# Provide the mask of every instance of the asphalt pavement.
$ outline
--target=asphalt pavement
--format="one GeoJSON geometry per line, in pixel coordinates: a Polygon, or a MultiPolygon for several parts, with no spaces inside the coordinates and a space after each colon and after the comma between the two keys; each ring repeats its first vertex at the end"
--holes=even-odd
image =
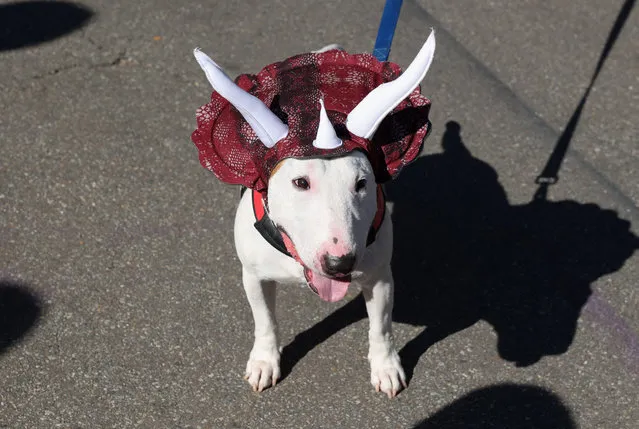
{"type": "Polygon", "coordinates": [[[421,90],[432,100],[432,129],[423,154],[386,188],[395,225],[394,273],[396,281],[395,336],[410,386],[392,401],[372,390],[367,360],[367,322],[361,297],[353,289],[342,302],[329,305],[304,288],[288,288],[278,293],[278,314],[283,343],[283,380],[274,388],[255,394],[242,377],[252,342],[252,317],[242,290],[232,228],[239,189],[223,184],[201,166],[189,135],[195,129],[195,110],[210,99],[210,86],[190,53],[198,45],[233,75],[256,72],[269,63],[337,42],[351,52],[371,52],[383,6],[383,1],[117,1],[91,0],[79,2],[0,2],[0,428],[583,428],[635,429],[639,420],[639,150],[639,16],[634,1],[494,0],[487,2],[405,0],[390,59],[406,67],[433,27],[437,35],[437,52],[421,90]]]}

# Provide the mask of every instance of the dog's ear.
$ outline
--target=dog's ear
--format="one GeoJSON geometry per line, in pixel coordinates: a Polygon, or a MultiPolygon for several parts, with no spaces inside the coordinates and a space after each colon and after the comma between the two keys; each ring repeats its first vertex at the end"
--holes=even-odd
{"type": "Polygon", "coordinates": [[[274,168],[271,170],[270,177],[273,177],[282,166],[286,159],[285,159],[276,164],[274,168]]]}

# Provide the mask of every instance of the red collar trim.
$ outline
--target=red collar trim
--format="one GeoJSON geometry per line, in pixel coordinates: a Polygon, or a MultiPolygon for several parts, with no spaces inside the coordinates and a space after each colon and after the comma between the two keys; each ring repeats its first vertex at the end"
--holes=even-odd
{"type": "Polygon", "coordinates": [[[374,240],[377,233],[381,227],[384,219],[386,208],[385,201],[385,197],[382,186],[378,184],[377,187],[377,210],[373,222],[371,226],[371,230],[374,234],[372,240],[366,245],[370,245],[374,240]]]}

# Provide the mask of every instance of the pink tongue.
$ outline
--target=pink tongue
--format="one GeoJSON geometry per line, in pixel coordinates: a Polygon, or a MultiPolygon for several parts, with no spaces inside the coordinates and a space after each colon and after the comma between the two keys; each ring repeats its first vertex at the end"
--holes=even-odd
{"type": "Polygon", "coordinates": [[[316,272],[312,272],[311,284],[316,290],[321,299],[330,302],[336,302],[344,298],[348,290],[348,286],[350,285],[350,281],[345,281],[328,278],[321,275],[316,272]]]}
{"type": "Polygon", "coordinates": [[[282,237],[285,245],[289,253],[304,267],[305,275],[310,286],[317,292],[321,299],[330,302],[335,302],[343,299],[347,292],[350,284],[350,275],[347,280],[340,280],[328,278],[304,266],[289,236],[282,232],[282,237]]]}

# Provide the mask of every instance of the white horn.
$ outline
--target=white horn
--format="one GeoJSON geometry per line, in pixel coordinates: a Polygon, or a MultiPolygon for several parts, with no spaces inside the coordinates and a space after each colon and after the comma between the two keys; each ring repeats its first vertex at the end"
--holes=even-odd
{"type": "Polygon", "coordinates": [[[322,149],[333,149],[342,145],[342,140],[339,139],[329,119],[322,99],[320,99],[320,119],[317,134],[313,144],[314,147],[322,149]]]}
{"type": "Polygon", "coordinates": [[[369,93],[348,115],[346,123],[347,129],[353,134],[367,139],[372,137],[382,120],[404,99],[417,87],[426,74],[431,64],[435,49],[435,36],[433,30],[426,42],[408,68],[395,80],[382,84],[369,93]]]}
{"type": "Polygon", "coordinates": [[[214,61],[197,48],[194,51],[194,56],[203,70],[212,86],[219,94],[230,102],[242,115],[265,146],[269,148],[273,147],[276,143],[288,134],[288,128],[261,100],[245,91],[234,83],[214,61]]]}

